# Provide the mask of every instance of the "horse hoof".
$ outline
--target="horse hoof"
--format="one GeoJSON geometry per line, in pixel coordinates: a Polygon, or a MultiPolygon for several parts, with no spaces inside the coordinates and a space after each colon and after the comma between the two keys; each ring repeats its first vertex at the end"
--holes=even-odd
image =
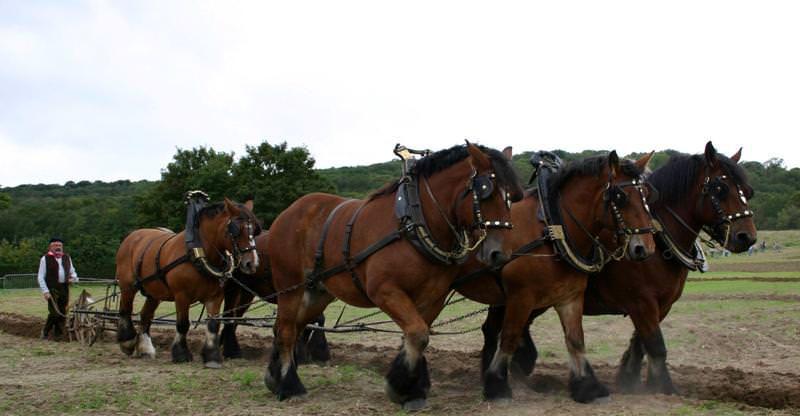
{"type": "Polygon", "coordinates": [[[610,396],[603,396],[605,397],[600,397],[596,398],[589,402],[591,404],[606,404],[611,402],[611,400],[610,396]]]}
{"type": "Polygon", "coordinates": [[[216,361],[209,361],[204,363],[205,368],[214,369],[218,369],[222,368],[222,364],[216,361]]]}
{"type": "Polygon", "coordinates": [[[654,385],[648,384],[647,387],[647,391],[652,394],[676,395],[680,394],[671,382],[667,383],[663,383],[658,385],[654,385]]]}
{"type": "Polygon", "coordinates": [[[265,385],[273,394],[277,393],[277,383],[268,370],[265,375],[264,380],[265,385]]]}
{"type": "Polygon", "coordinates": [[[241,351],[233,351],[229,352],[225,350],[223,350],[223,357],[227,359],[237,359],[242,358],[242,355],[241,351]]]}
{"type": "Polygon", "coordinates": [[[402,406],[404,411],[418,411],[424,409],[427,405],[427,401],[423,398],[419,398],[421,399],[416,399],[404,402],[402,406]]]}
{"type": "Polygon", "coordinates": [[[570,393],[573,400],[580,403],[592,403],[595,399],[609,396],[609,390],[593,376],[588,377],[572,378],[569,383],[570,393]]]}
{"type": "Polygon", "coordinates": [[[499,398],[491,399],[488,400],[491,404],[499,406],[504,406],[508,405],[512,403],[512,398],[508,397],[503,397],[499,398]]]}
{"type": "Polygon", "coordinates": [[[130,356],[134,353],[136,345],[136,339],[131,339],[133,340],[124,341],[119,343],[120,349],[122,352],[129,356],[130,356]]]}

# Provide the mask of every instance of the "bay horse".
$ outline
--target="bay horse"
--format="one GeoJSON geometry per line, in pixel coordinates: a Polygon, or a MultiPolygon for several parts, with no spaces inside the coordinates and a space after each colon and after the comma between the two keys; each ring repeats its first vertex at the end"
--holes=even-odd
{"type": "Polygon", "coordinates": [[[477,302],[492,305],[505,305],[503,315],[483,326],[485,341],[482,356],[483,395],[488,400],[508,400],[513,395],[507,378],[510,359],[522,340],[523,331],[533,310],[552,306],[556,308],[564,331],[570,370],[569,388],[572,399],[584,403],[609,394],[608,389],[598,381],[586,357],[582,324],[583,298],[590,272],[601,269],[612,258],[627,257],[641,262],[655,251],[651,219],[645,199],[648,191],[642,186],[641,177],[653,153],[634,161],[620,160],[614,150],[608,156],[596,156],[572,162],[561,168],[556,156],[546,152],[538,153],[532,161],[537,169],[538,189],[528,192],[524,199],[512,205],[512,217],[516,225],[508,238],[515,250],[511,260],[493,275],[488,269],[466,265],[465,274],[453,285],[459,293],[477,302]]]}
{"type": "MultiPolygon", "coordinates": [[[[223,318],[240,318],[245,315],[256,295],[270,303],[277,303],[269,262],[269,258],[266,251],[269,232],[265,231],[255,238],[256,248],[260,260],[255,272],[251,274],[243,273],[239,270],[234,274],[236,281],[226,281],[223,314],[223,318]]],[[[330,351],[324,331],[304,329],[296,346],[295,356],[299,364],[312,361],[317,362],[326,362],[330,360],[330,351]]],[[[234,321],[225,323],[220,334],[223,358],[240,358],[242,353],[236,334],[238,324],[234,321]]],[[[313,322],[319,326],[324,326],[325,322],[324,314],[320,314],[313,322]]]]}
{"type": "MultiPolygon", "coordinates": [[[[647,182],[658,196],[651,204],[658,231],[656,253],[644,262],[621,261],[611,263],[600,273],[591,277],[585,296],[584,315],[629,315],[635,328],[628,348],[623,354],[616,379],[619,389],[623,392],[636,392],[642,389],[641,367],[644,354],[648,357],[646,391],[673,395],[677,393],[666,365],[667,351],[660,325],[682,293],[689,270],[702,270],[704,259],[696,242],[702,229],[719,244],[732,252],[744,252],[756,242],[756,230],[748,203],[754,192],[748,182],[746,172],[738,163],[741,157],[741,149],[730,158],[718,153],[709,140],[703,154],[672,156],[666,164],[649,175],[647,182]]],[[[530,333],[526,331],[524,341],[513,357],[520,374],[531,374],[538,356],[530,333]]],[[[502,318],[502,307],[491,308],[485,326],[502,318]]],[[[531,321],[546,310],[541,309],[533,312],[531,321]]]]}
{"type": "Polygon", "coordinates": [[[307,392],[298,376],[293,351],[298,332],[336,298],[356,307],[378,307],[398,325],[403,333],[403,344],[386,377],[386,391],[391,400],[409,410],[425,407],[430,381],[424,351],[428,343],[431,324],[441,311],[460,264],[472,251],[484,265],[505,261],[511,250],[502,241],[510,227],[510,203],[522,197],[522,188],[510,163],[511,149],[507,147],[503,152],[467,143],[424,156],[408,169],[401,180],[390,184],[363,200],[349,200],[335,195],[316,193],[305,196],[296,201],[275,219],[269,232],[281,238],[270,238],[267,245],[278,301],[278,312],[273,349],[265,375],[265,384],[281,400],[307,392]]]}
{"type": "Polygon", "coordinates": [[[245,273],[253,273],[260,263],[255,247],[254,237],[260,232],[258,222],[252,212],[252,201],[242,204],[235,204],[226,198],[224,202],[205,206],[196,199],[191,200],[190,213],[195,206],[197,211],[189,215],[187,229],[177,234],[165,229],[138,229],[129,234],[120,245],[116,257],[116,278],[121,290],[117,339],[121,349],[127,355],[154,357],[155,351],[149,333],[155,310],[162,301],[174,301],[176,310],[176,336],[171,349],[172,361],[176,363],[192,361],[192,356],[185,339],[189,328],[189,306],[195,302],[203,302],[207,311],[206,339],[202,351],[203,364],[209,368],[220,368],[222,359],[219,349],[219,324],[217,320],[224,294],[221,282],[236,266],[245,273]],[[138,290],[147,298],[140,312],[140,332],[136,333],[131,318],[134,298],[138,290]]]}

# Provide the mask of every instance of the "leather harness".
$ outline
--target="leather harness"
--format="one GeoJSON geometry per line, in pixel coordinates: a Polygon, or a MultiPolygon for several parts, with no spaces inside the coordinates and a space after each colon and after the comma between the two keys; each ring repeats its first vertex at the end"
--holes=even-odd
{"type": "MultiPolygon", "coordinates": [[[[456,235],[458,242],[455,248],[449,251],[442,249],[434,239],[423,214],[419,193],[419,175],[409,173],[414,160],[402,156],[398,151],[399,145],[394,152],[404,160],[404,171],[395,194],[395,216],[398,220],[398,228],[392,232],[351,257],[351,243],[353,230],[358,217],[369,201],[362,202],[345,225],[343,247],[343,262],[335,266],[325,269],[324,248],[331,224],[342,207],[357,201],[352,199],[342,201],[329,213],[324,223],[315,254],[314,269],[306,278],[307,288],[317,288],[320,283],[333,276],[346,271],[350,272],[353,283],[364,296],[368,298],[363,282],[356,272],[356,268],[369,257],[380,250],[403,238],[409,241],[415,249],[430,261],[445,265],[462,264],[478,243],[470,246],[466,230],[461,230],[462,238],[456,235]]],[[[474,227],[484,230],[488,228],[512,228],[511,222],[485,221],[480,211],[480,190],[475,189],[477,183],[482,184],[484,199],[488,197],[494,188],[495,177],[493,173],[479,176],[474,171],[469,185],[462,195],[462,199],[471,191],[473,196],[474,227]],[[485,194],[488,187],[489,193],[485,194]]],[[[427,152],[409,151],[413,153],[427,156],[427,152]]],[[[432,194],[433,201],[438,204],[432,194]]]]}

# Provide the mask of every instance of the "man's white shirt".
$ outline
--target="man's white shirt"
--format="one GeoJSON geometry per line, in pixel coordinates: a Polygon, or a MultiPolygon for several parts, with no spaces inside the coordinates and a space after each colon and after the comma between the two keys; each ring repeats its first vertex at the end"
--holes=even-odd
{"type": "MultiPolygon", "coordinates": [[[[45,281],[46,271],[46,256],[41,256],[37,279],[40,287],[43,293],[50,293],[45,281]]],[[[62,262],[62,258],[56,258],[58,265],[58,279],[59,283],[65,283],[65,278],[66,278],[62,262]]],[[[71,282],[78,282],[78,277],[74,265],[71,261],[69,274],[71,282]]]]}

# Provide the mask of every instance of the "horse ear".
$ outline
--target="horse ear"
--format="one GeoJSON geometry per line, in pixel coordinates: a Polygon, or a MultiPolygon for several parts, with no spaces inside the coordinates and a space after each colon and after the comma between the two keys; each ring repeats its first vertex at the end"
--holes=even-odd
{"type": "Polygon", "coordinates": [[[505,157],[510,161],[512,160],[512,152],[513,154],[512,147],[510,146],[508,146],[504,148],[502,152],[505,157]]]}
{"type": "Polygon", "coordinates": [[[740,160],[742,151],[742,150],[741,146],[738,151],[729,159],[733,160],[733,161],[738,164],[740,160]]]}
{"type": "Polygon", "coordinates": [[[636,161],[635,164],[639,170],[639,171],[644,172],[646,169],[651,159],[654,154],[654,151],[649,152],[651,153],[645,155],[636,161]]]}
{"type": "Polygon", "coordinates": [[[489,170],[491,167],[491,163],[487,155],[476,146],[468,142],[467,143],[467,149],[470,155],[470,162],[475,169],[481,171],[489,170]]]}
{"type": "Polygon", "coordinates": [[[229,216],[234,217],[234,216],[238,216],[240,212],[239,208],[231,201],[226,197],[224,199],[225,209],[229,216]]]}
{"type": "Polygon", "coordinates": [[[254,203],[253,199],[248,199],[244,204],[244,205],[248,210],[252,212],[254,208],[254,203]]]}
{"type": "Polygon", "coordinates": [[[717,157],[717,152],[713,145],[711,141],[708,141],[705,148],[705,155],[706,161],[709,166],[714,166],[716,165],[717,157]]]}
{"type": "Polygon", "coordinates": [[[617,154],[616,150],[614,150],[609,153],[608,161],[609,169],[611,170],[612,176],[616,176],[620,169],[619,160],[618,154],[617,154]]]}

